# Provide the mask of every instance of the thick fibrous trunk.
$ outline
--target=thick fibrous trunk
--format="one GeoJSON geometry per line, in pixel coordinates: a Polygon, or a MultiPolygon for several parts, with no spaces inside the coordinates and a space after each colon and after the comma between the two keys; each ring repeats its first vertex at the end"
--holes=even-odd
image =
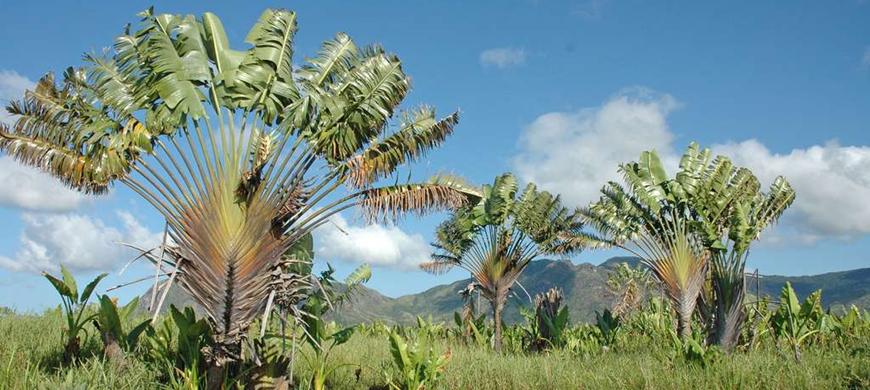
{"type": "Polygon", "coordinates": [[[492,305],[494,324],[494,332],[493,347],[495,351],[500,352],[502,348],[502,319],[501,317],[504,305],[504,300],[501,291],[497,290],[493,302],[492,300],[492,305]]]}
{"type": "Polygon", "coordinates": [[[223,389],[224,381],[224,377],[232,377],[235,366],[239,361],[241,350],[241,340],[237,340],[231,343],[217,341],[214,345],[210,347],[210,351],[206,354],[207,372],[207,390],[218,390],[223,389]]]}
{"type": "Polygon", "coordinates": [[[678,316],[678,333],[681,339],[686,339],[691,337],[692,334],[691,327],[693,309],[680,306],[678,316]]]}
{"type": "Polygon", "coordinates": [[[727,352],[732,351],[739,341],[740,332],[746,319],[746,314],[743,308],[743,303],[745,295],[742,290],[733,295],[733,302],[728,302],[724,301],[724,295],[717,291],[722,298],[717,298],[716,315],[714,333],[714,342],[727,352]]]}

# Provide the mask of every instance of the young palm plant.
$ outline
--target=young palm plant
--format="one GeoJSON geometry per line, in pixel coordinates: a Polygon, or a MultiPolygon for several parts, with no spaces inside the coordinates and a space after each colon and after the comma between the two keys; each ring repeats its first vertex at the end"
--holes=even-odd
{"type": "MultiPolygon", "coordinates": [[[[497,177],[492,185],[485,185],[478,189],[465,191],[473,197],[472,203],[453,212],[452,216],[440,225],[436,233],[435,252],[432,260],[421,265],[422,270],[436,274],[444,273],[455,267],[460,267],[470,272],[481,295],[491,303],[495,332],[493,342],[494,349],[500,352],[502,343],[502,311],[513,286],[529,263],[541,254],[552,253],[564,248],[561,237],[574,233],[579,227],[575,219],[575,215],[562,205],[559,197],[544,191],[538,191],[534,184],[528,184],[521,196],[517,196],[517,181],[512,174],[507,173],[497,177]]],[[[579,245],[570,250],[580,250],[579,245]]]]}
{"type": "Polygon", "coordinates": [[[21,162],[48,171],[69,186],[87,193],[104,194],[115,181],[124,184],[152,205],[166,219],[173,247],[157,262],[173,268],[172,277],[197,301],[210,321],[214,338],[208,362],[218,373],[240,357],[241,341],[253,319],[264,311],[274,280],[271,276],[286,251],[335,214],[359,205],[370,219],[463,205],[466,195],[438,177],[424,183],[393,183],[382,187],[375,184],[443,142],[459,119],[456,113],[439,120],[431,108],[423,107],[402,113],[397,120],[391,120],[411,87],[398,58],[378,46],[358,47],[345,33],[325,42],[318,54],[296,66],[292,58],[297,15],[287,10],[265,10],[247,35],[248,48],[232,50],[220,21],[214,14],[194,15],[155,14],[150,9],[140,14],[141,22],[115,39],[114,52],[85,56],[86,66],[66,70],[60,83],[49,73],[19,101],[12,102],[7,110],[18,118],[13,125],[0,127],[0,149],[21,162]]]}
{"type": "Polygon", "coordinates": [[[99,275],[86,285],[84,289],[79,293],[76,280],[66,267],[60,266],[62,277],[58,278],[46,273],[42,275],[50,282],[61,297],[63,314],[67,323],[63,333],[64,341],[64,349],[63,360],[68,363],[77,358],[80,350],[81,342],[79,335],[84,332],[85,325],[99,315],[95,313],[88,313],[88,302],[97,285],[107,274],[103,273],[99,275]]]}

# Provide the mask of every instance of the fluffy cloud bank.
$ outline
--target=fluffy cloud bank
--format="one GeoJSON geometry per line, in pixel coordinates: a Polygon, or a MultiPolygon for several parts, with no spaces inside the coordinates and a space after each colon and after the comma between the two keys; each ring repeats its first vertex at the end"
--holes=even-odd
{"type": "MultiPolygon", "coordinates": [[[[515,168],[522,179],[538,183],[542,188],[561,194],[568,203],[581,206],[597,199],[601,186],[609,180],[618,179],[617,167],[619,163],[636,160],[641,151],[655,148],[662,157],[670,172],[674,172],[683,146],[674,147],[674,137],[668,126],[667,117],[678,105],[671,96],[642,90],[619,93],[599,107],[586,108],[573,112],[554,112],[541,115],[526,128],[520,141],[520,151],[514,161],[515,168]]],[[[775,153],[755,139],[712,146],[715,152],[731,157],[736,163],[752,169],[765,186],[778,175],[786,176],[798,193],[795,203],[786,214],[781,231],[797,234],[801,241],[810,243],[822,238],[850,239],[870,233],[870,146],[841,146],[834,142],[793,150],[787,153],[775,153]]]]}
{"type": "Polygon", "coordinates": [[[667,160],[676,161],[672,145],[673,136],[668,129],[667,115],[679,105],[672,96],[635,88],[616,95],[599,107],[586,108],[573,112],[554,112],[541,115],[526,128],[520,140],[521,151],[513,162],[520,177],[552,192],[558,193],[570,204],[583,205],[598,198],[600,189],[607,181],[618,179],[617,166],[621,163],[636,159],[640,152],[655,147],[667,160]]]}
{"type": "Polygon", "coordinates": [[[1,156],[0,162],[0,205],[34,211],[69,211],[76,208],[87,199],[85,196],[64,186],[56,179],[45,173],[34,168],[22,165],[9,156],[1,156]]]}
{"type": "Polygon", "coordinates": [[[785,176],[797,191],[796,202],[788,212],[788,220],[806,242],[825,237],[848,239],[870,233],[870,165],[870,146],[842,146],[834,142],[797,149],[781,154],[771,152],[766,146],[754,139],[741,142],[713,146],[715,152],[732,157],[736,163],[751,168],[763,183],[770,183],[778,175],[785,176]]]}
{"type": "Polygon", "coordinates": [[[501,69],[524,64],[526,59],[526,54],[524,49],[518,48],[494,48],[485,50],[480,54],[479,59],[482,66],[494,66],[501,69]]]}
{"type": "Polygon", "coordinates": [[[328,261],[337,260],[361,263],[366,263],[376,266],[383,266],[406,270],[416,269],[419,264],[428,260],[430,252],[429,246],[422,236],[418,234],[409,234],[394,226],[378,224],[359,226],[351,226],[341,215],[332,218],[332,223],[325,224],[315,232],[315,258],[328,261]]]}
{"type": "Polygon", "coordinates": [[[58,270],[61,263],[73,271],[102,270],[109,270],[130,260],[134,254],[120,245],[120,241],[144,247],[152,247],[160,244],[161,234],[152,232],[145,227],[132,215],[126,212],[118,211],[117,216],[120,222],[120,227],[109,226],[102,220],[89,216],[75,213],[57,214],[42,214],[28,213],[22,214],[23,230],[19,239],[19,248],[13,257],[0,256],[0,267],[15,271],[25,271],[34,272],[58,270]]]}

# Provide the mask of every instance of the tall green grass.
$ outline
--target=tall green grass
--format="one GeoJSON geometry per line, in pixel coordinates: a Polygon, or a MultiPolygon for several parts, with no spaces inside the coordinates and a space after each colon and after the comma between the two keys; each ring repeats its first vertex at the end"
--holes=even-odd
{"type": "Polygon", "coordinates": [[[88,337],[84,338],[81,350],[82,358],[67,365],[63,365],[63,347],[61,330],[65,323],[58,311],[47,311],[39,315],[0,315],[0,389],[114,389],[159,388],[154,373],[149,372],[143,363],[133,359],[124,367],[118,367],[102,359],[102,346],[98,336],[92,326],[87,327],[88,337]]]}
{"type": "MultiPolygon", "coordinates": [[[[465,345],[457,341],[436,340],[435,347],[443,351],[450,350],[452,356],[438,387],[448,389],[536,389],[540,388],[571,389],[625,388],[634,389],[688,389],[773,388],[806,389],[870,388],[870,339],[853,340],[846,348],[807,347],[800,363],[795,362],[789,349],[770,344],[751,351],[740,351],[722,358],[714,364],[706,367],[670,357],[671,351],[642,337],[625,339],[614,348],[584,357],[561,350],[543,354],[509,353],[498,355],[485,348],[465,345]]],[[[0,315],[0,389],[137,389],[168,388],[158,381],[159,375],[133,356],[125,367],[117,367],[103,359],[98,338],[92,333],[82,345],[82,359],[66,367],[62,365],[63,347],[60,330],[63,324],[59,312],[49,311],[39,315],[0,315]]],[[[388,339],[382,335],[359,332],[347,344],[335,349],[333,359],[343,365],[328,382],[329,388],[346,389],[384,388],[385,382],[384,371],[392,369],[388,339]]],[[[295,366],[296,384],[311,373],[301,359],[295,366]]]]}

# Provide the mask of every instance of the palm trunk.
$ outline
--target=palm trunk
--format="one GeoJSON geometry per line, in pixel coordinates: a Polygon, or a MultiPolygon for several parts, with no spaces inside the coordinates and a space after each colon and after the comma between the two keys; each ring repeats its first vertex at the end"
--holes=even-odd
{"type": "Polygon", "coordinates": [[[214,362],[210,362],[207,369],[206,374],[207,375],[206,382],[206,388],[209,390],[221,390],[223,387],[224,367],[220,365],[214,364],[214,362]]]}
{"type": "Polygon", "coordinates": [[[492,305],[494,324],[494,334],[493,347],[496,352],[500,352],[502,349],[502,319],[501,317],[504,305],[504,297],[500,290],[497,289],[495,295],[492,305]]]}
{"type": "Polygon", "coordinates": [[[744,293],[741,291],[735,295],[732,302],[717,301],[717,309],[714,333],[714,342],[721,347],[726,352],[731,352],[737,344],[739,340],[741,330],[746,320],[746,314],[743,309],[744,293]]]}
{"type": "Polygon", "coordinates": [[[679,307],[678,320],[678,333],[681,339],[685,340],[691,337],[692,333],[691,329],[692,315],[692,310],[683,306],[679,307]]]}
{"type": "Polygon", "coordinates": [[[217,342],[210,347],[210,353],[206,355],[206,362],[207,366],[206,371],[207,376],[206,381],[206,388],[209,390],[219,390],[224,388],[224,378],[233,376],[237,364],[241,355],[241,340],[230,343],[225,343],[217,342]]]}

